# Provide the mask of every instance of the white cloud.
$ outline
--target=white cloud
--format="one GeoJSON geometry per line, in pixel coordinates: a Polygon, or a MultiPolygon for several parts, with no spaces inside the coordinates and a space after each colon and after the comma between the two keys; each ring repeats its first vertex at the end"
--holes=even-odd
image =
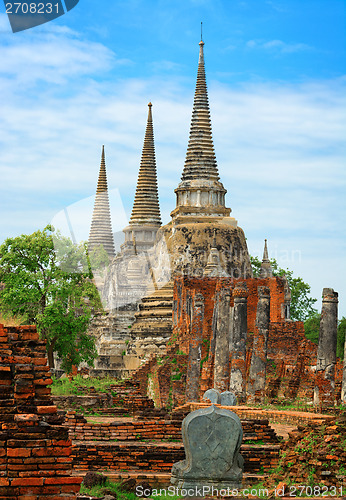
{"type": "Polygon", "coordinates": [[[261,49],[275,51],[283,53],[294,53],[304,51],[309,51],[314,49],[306,44],[302,43],[298,43],[290,42],[288,43],[281,40],[275,39],[276,40],[265,41],[261,39],[257,39],[255,40],[250,40],[246,42],[246,47],[250,49],[261,49]]]}
{"type": "MultiPolygon", "coordinates": [[[[152,99],[161,208],[164,222],[168,221],[175,202],[174,190],[180,179],[185,157],[193,99],[194,81],[169,76],[157,78],[99,81],[99,77],[118,64],[116,56],[107,47],[80,39],[77,34],[61,28],[40,35],[44,48],[34,35],[21,44],[16,41],[4,47],[4,57],[0,63],[0,91],[4,101],[0,110],[0,174],[1,182],[0,205],[0,241],[8,235],[29,232],[45,225],[60,210],[94,193],[99,169],[101,145],[105,143],[107,169],[110,189],[119,189],[126,212],[130,211],[134,194],[147,116],[147,102],[152,99]]],[[[291,262],[306,281],[314,280],[314,291],[330,285],[346,296],[344,271],[342,267],[342,235],[340,230],[345,220],[345,139],[346,78],[292,85],[267,82],[233,87],[215,82],[209,83],[209,90],[215,148],[222,182],[228,190],[227,203],[247,235],[250,251],[259,247],[261,255],[263,238],[268,237],[271,245],[289,251],[300,250],[306,275],[301,271],[297,262],[291,262]],[[325,266],[327,241],[333,245],[333,258],[325,266]],[[324,262],[316,277],[313,272],[317,262],[324,262]],[[321,234],[325,244],[320,244],[321,234]]]]}
{"type": "Polygon", "coordinates": [[[108,70],[115,64],[130,64],[128,60],[118,60],[113,52],[102,44],[83,40],[78,34],[67,28],[57,26],[52,29],[39,31],[17,39],[8,39],[8,43],[2,45],[0,64],[0,77],[11,78],[12,85],[20,85],[44,82],[62,85],[73,78],[108,70]]]}

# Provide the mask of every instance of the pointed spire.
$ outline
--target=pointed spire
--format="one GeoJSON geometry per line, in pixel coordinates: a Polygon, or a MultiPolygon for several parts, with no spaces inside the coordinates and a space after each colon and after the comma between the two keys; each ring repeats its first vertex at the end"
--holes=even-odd
{"type": "Polygon", "coordinates": [[[135,197],[135,198],[129,225],[147,224],[156,224],[161,225],[161,220],[159,204],[156,167],[154,139],[152,115],[152,105],[150,101],[148,105],[149,109],[141,161],[135,197]]]}
{"type": "Polygon", "coordinates": [[[193,110],[190,131],[190,135],[183,173],[182,176],[182,181],[196,179],[219,180],[219,177],[212,136],[210,113],[207,88],[204,61],[204,53],[203,51],[204,43],[201,39],[200,46],[198,68],[193,110]]]}
{"type": "Polygon", "coordinates": [[[113,235],[111,221],[109,200],[106,170],[104,146],[102,146],[102,151],[101,162],[98,180],[95,200],[93,213],[89,236],[88,245],[89,251],[102,244],[110,259],[114,258],[115,252],[113,235]]]}
{"type": "MultiPolygon", "coordinates": [[[[200,43],[198,71],[190,131],[190,135],[184,167],[180,183],[175,190],[176,196],[176,208],[170,213],[175,225],[192,217],[195,222],[203,222],[205,217],[229,217],[231,210],[225,206],[225,195],[227,191],[219,180],[218,168],[215,156],[212,135],[209,105],[204,64],[204,43],[201,39],[200,43]]],[[[236,226],[236,220],[230,218],[229,222],[236,226]]]]}
{"type": "Polygon", "coordinates": [[[265,239],[265,242],[263,256],[261,267],[259,275],[259,278],[266,278],[271,277],[273,276],[273,272],[270,260],[269,260],[267,244],[267,239],[265,239]]]}
{"type": "Polygon", "coordinates": [[[265,239],[265,244],[264,248],[263,257],[262,261],[268,262],[269,261],[268,252],[267,243],[267,239],[265,239]]]}

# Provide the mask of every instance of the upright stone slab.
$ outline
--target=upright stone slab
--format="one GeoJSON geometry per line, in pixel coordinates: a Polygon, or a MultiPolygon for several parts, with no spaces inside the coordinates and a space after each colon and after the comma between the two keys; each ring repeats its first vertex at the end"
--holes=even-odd
{"type": "Polygon", "coordinates": [[[213,487],[218,489],[241,488],[244,462],[239,452],[243,436],[242,426],[239,417],[229,410],[218,408],[213,405],[209,408],[197,410],[191,413],[183,420],[182,433],[186,459],[177,463],[173,464],[171,481],[177,488],[195,488],[196,496],[198,495],[197,489],[209,488],[213,487]]]}
{"type": "Polygon", "coordinates": [[[229,288],[223,288],[220,292],[218,302],[218,315],[216,325],[215,360],[214,363],[214,388],[223,391],[227,390],[229,386],[230,369],[229,368],[229,338],[230,316],[230,301],[231,293],[229,288]]]}
{"type": "Polygon", "coordinates": [[[209,402],[212,404],[220,404],[221,400],[221,395],[219,390],[212,388],[214,389],[209,389],[204,393],[203,397],[203,401],[209,402]]]}
{"type": "Polygon", "coordinates": [[[314,394],[314,406],[333,406],[335,398],[335,370],[336,358],[337,336],[338,300],[338,293],[330,288],[324,288],[322,298],[322,308],[320,325],[318,351],[317,352],[317,361],[314,394]]]}
{"type": "Polygon", "coordinates": [[[262,286],[258,288],[258,298],[256,320],[256,325],[257,331],[254,335],[251,361],[247,386],[247,402],[250,403],[259,402],[263,401],[266,379],[267,351],[268,337],[270,318],[270,291],[268,287],[262,286]]]}
{"type": "Polygon", "coordinates": [[[36,328],[31,326],[13,327],[5,328],[0,324],[0,498],[8,498],[14,500],[55,500],[62,498],[66,500],[75,500],[75,495],[79,491],[82,478],[72,476],[71,442],[68,436],[68,428],[61,426],[65,418],[57,413],[57,408],[51,399],[49,386],[52,382],[47,362],[45,341],[39,340],[36,328]]]}
{"type": "Polygon", "coordinates": [[[188,365],[186,389],[186,397],[187,401],[199,402],[200,384],[200,366],[202,347],[202,335],[204,311],[204,299],[202,294],[196,294],[191,314],[191,332],[192,332],[188,358],[188,365]]]}
{"type": "Polygon", "coordinates": [[[246,351],[247,329],[247,304],[248,290],[245,282],[240,282],[235,285],[233,292],[234,301],[233,322],[233,329],[230,346],[231,356],[231,364],[230,385],[229,387],[230,391],[234,392],[240,402],[245,402],[246,364],[246,351]]]}
{"type": "Polygon", "coordinates": [[[237,399],[234,393],[233,393],[229,391],[223,391],[225,392],[221,393],[220,402],[221,406],[236,406],[237,404],[237,399]]]}

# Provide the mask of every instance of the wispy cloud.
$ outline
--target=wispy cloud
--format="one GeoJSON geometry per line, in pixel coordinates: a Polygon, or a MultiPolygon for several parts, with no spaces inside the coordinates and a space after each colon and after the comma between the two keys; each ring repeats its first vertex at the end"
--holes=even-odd
{"type": "Polygon", "coordinates": [[[11,85],[35,84],[45,82],[62,85],[68,80],[86,75],[108,70],[115,65],[130,63],[125,59],[117,59],[115,54],[109,49],[100,43],[92,42],[82,39],[79,34],[67,28],[61,27],[53,27],[53,29],[40,31],[39,35],[30,33],[17,39],[8,39],[8,43],[1,48],[0,71],[0,77],[11,78],[11,85]]]}
{"type": "MultiPolygon", "coordinates": [[[[119,189],[121,200],[127,212],[131,209],[139,165],[147,114],[147,102],[152,99],[160,197],[163,219],[166,223],[175,204],[174,189],[179,182],[185,158],[193,100],[194,81],[172,76],[175,68],[161,77],[122,79],[116,76],[117,55],[105,46],[88,41],[68,29],[60,28],[42,33],[39,40],[34,35],[13,41],[5,46],[0,64],[0,90],[3,100],[0,112],[0,172],[1,184],[0,209],[0,241],[7,236],[32,231],[43,226],[65,207],[94,194],[99,167],[101,145],[106,144],[106,160],[110,189],[119,189]]],[[[279,251],[300,249],[303,259],[315,262],[324,258],[324,248],[318,246],[321,230],[332,246],[334,262],[341,262],[342,244],[338,228],[343,227],[346,216],[344,198],[345,176],[346,96],[346,78],[291,84],[265,82],[233,86],[209,81],[209,91],[215,147],[221,179],[228,191],[227,202],[246,234],[251,253],[261,250],[263,237],[268,237],[279,251]]],[[[323,286],[333,286],[341,291],[345,281],[340,274],[330,283],[331,270],[321,269],[315,284],[316,295],[323,286]]],[[[262,41],[259,46],[267,50],[283,50],[282,45],[262,41]]]]}
{"type": "Polygon", "coordinates": [[[308,45],[303,43],[285,42],[284,41],[275,39],[276,40],[265,41],[260,39],[250,40],[246,42],[246,46],[248,49],[267,50],[290,54],[288,53],[292,53],[315,50],[308,45]]]}
{"type": "Polygon", "coordinates": [[[269,0],[265,0],[267,1],[265,3],[271,7],[274,10],[281,13],[286,12],[288,11],[287,4],[286,5],[282,2],[278,2],[277,0],[273,1],[269,0]]]}

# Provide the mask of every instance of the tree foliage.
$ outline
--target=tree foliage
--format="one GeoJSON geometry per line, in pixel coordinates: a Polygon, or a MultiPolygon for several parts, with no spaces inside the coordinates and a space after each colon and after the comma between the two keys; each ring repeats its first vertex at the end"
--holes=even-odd
{"type": "MultiPolygon", "coordinates": [[[[292,320],[304,321],[317,313],[317,311],[312,305],[318,300],[313,298],[310,295],[311,289],[310,285],[304,282],[302,278],[299,277],[295,278],[292,271],[288,269],[285,270],[279,267],[277,262],[274,258],[270,260],[272,267],[274,276],[286,276],[287,281],[291,291],[291,303],[290,312],[292,320]]],[[[261,267],[261,262],[258,257],[254,257],[250,256],[251,263],[254,277],[258,277],[261,267]]]]}
{"type": "Polygon", "coordinates": [[[94,276],[96,275],[103,276],[106,272],[110,263],[110,259],[107,253],[102,244],[99,244],[92,248],[88,253],[88,261],[92,272],[94,276]]]}
{"type": "Polygon", "coordinates": [[[53,351],[61,358],[64,370],[69,371],[73,365],[77,365],[82,361],[92,364],[96,356],[96,351],[93,340],[86,332],[95,309],[102,308],[97,290],[91,281],[92,276],[84,245],[74,245],[71,240],[58,234],[53,234],[54,230],[50,225],[42,231],[37,231],[30,235],[23,235],[13,238],[8,238],[0,247],[0,281],[4,285],[0,293],[0,310],[4,316],[8,315],[21,316],[26,323],[36,324],[41,337],[47,341],[48,358],[50,366],[54,366],[53,351]]]}
{"type": "Polygon", "coordinates": [[[319,337],[319,331],[321,314],[319,313],[315,313],[315,314],[307,319],[304,323],[305,336],[314,343],[318,345],[319,337]]]}
{"type": "MultiPolygon", "coordinates": [[[[321,314],[316,313],[315,315],[309,318],[304,322],[305,336],[314,343],[318,345],[319,337],[319,331],[321,314]]],[[[338,358],[344,359],[344,347],[345,343],[346,323],[346,318],[342,316],[342,319],[338,321],[337,336],[337,349],[336,354],[338,358]]]]}
{"type": "Polygon", "coordinates": [[[346,336],[346,317],[342,317],[338,324],[337,346],[337,356],[341,358],[342,359],[344,359],[345,346],[346,336]]]}

